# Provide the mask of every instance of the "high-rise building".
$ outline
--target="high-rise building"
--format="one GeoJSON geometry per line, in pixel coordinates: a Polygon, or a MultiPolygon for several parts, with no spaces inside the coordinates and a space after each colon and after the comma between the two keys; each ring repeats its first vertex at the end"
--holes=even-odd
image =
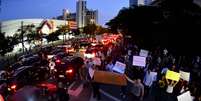
{"type": "Polygon", "coordinates": [[[98,10],[87,10],[86,13],[86,24],[98,24],[98,10]]]}
{"type": "Polygon", "coordinates": [[[76,20],[78,28],[82,28],[86,26],[86,20],[85,22],[86,18],[86,1],[84,0],[77,0],[76,7],[76,20]]]}
{"type": "Polygon", "coordinates": [[[64,9],[63,10],[63,20],[67,20],[68,17],[70,13],[68,10],[64,9]]]}
{"type": "Polygon", "coordinates": [[[138,0],[129,0],[129,7],[137,6],[138,4],[138,0]]]}
{"type": "Polygon", "coordinates": [[[144,5],[149,5],[154,1],[156,0],[130,0],[129,3],[129,5],[130,7],[144,5]]]}

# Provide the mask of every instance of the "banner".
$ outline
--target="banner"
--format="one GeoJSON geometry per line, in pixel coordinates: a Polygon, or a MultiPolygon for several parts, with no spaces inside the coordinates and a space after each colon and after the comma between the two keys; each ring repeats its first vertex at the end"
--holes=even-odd
{"type": "Polygon", "coordinates": [[[113,68],[113,71],[115,71],[119,73],[124,74],[126,66],[127,65],[118,61],[117,60],[113,68]]]}
{"type": "Polygon", "coordinates": [[[190,73],[188,72],[180,71],[180,78],[186,81],[189,81],[190,79],[190,73]]]}
{"type": "Polygon", "coordinates": [[[166,76],[166,79],[174,80],[175,81],[179,81],[180,77],[180,73],[175,72],[173,71],[167,70],[166,74],[165,78],[166,76]]]}
{"type": "Polygon", "coordinates": [[[140,52],[140,54],[138,55],[145,57],[147,57],[149,52],[150,51],[146,50],[141,49],[140,52]]]}
{"type": "Polygon", "coordinates": [[[133,56],[133,64],[134,66],[138,66],[145,67],[146,65],[146,57],[137,56],[133,56]]]}
{"type": "Polygon", "coordinates": [[[106,84],[110,84],[115,85],[123,86],[127,85],[127,81],[125,77],[123,77],[125,76],[117,73],[104,71],[95,71],[94,76],[94,82],[102,83],[106,84]]]}
{"type": "Polygon", "coordinates": [[[191,96],[190,91],[188,91],[178,96],[177,97],[178,101],[193,101],[192,97],[191,96]]]}

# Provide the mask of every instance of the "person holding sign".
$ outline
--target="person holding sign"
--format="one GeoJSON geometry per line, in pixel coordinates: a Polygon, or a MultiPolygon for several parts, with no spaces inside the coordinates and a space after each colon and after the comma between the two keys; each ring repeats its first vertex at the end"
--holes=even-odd
{"type": "Polygon", "coordinates": [[[165,78],[166,76],[166,81],[168,85],[166,92],[168,93],[172,93],[173,91],[173,89],[178,82],[180,78],[180,74],[176,72],[168,70],[167,71],[166,75],[165,78]]]}

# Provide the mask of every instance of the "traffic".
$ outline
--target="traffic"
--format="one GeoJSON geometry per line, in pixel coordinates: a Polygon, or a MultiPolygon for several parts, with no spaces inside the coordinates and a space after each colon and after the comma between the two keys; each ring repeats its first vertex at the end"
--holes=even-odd
{"type": "Polygon", "coordinates": [[[0,93],[5,101],[27,101],[22,99],[24,98],[19,97],[18,93],[22,92],[25,87],[29,86],[35,87],[34,91],[38,92],[38,96],[43,97],[48,101],[57,101],[55,100],[64,101],[69,101],[68,87],[75,81],[80,79],[79,69],[84,65],[86,61],[99,55],[99,51],[103,51],[107,52],[111,45],[116,42],[120,41],[121,37],[120,35],[116,35],[110,34],[112,35],[103,35],[102,39],[93,38],[89,38],[71,39],[60,45],[54,46],[42,46],[40,50],[36,53],[31,53],[20,56],[15,63],[10,66],[4,70],[0,71],[0,93]]]}

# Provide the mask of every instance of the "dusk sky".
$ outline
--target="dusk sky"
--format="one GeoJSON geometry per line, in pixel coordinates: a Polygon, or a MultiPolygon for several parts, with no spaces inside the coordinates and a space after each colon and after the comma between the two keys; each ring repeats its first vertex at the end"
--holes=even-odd
{"type": "MultiPolygon", "coordinates": [[[[0,20],[20,19],[21,18],[51,18],[62,14],[62,9],[67,9],[71,12],[75,12],[76,10],[76,1],[78,0],[1,0],[1,5],[0,20]]],[[[99,24],[103,25],[108,21],[118,14],[119,10],[123,7],[128,7],[129,3],[129,0],[87,0],[87,8],[90,9],[97,9],[99,12],[99,24]]]]}

